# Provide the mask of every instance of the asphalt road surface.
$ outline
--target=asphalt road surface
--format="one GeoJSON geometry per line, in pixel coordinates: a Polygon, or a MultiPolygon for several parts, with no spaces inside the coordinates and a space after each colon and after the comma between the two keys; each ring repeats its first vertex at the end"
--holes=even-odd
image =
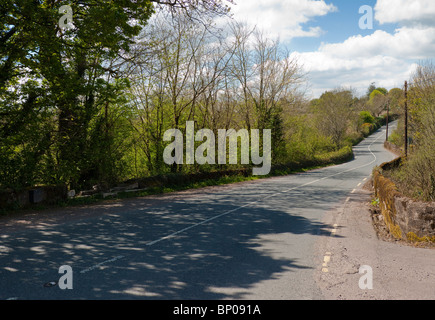
{"type": "Polygon", "coordinates": [[[369,177],[374,166],[393,159],[394,155],[383,148],[385,127],[354,147],[355,159],[348,163],[299,174],[157,196],[110,202],[86,207],[61,209],[20,218],[16,223],[4,222],[0,227],[0,299],[207,299],[320,299],[325,298],[315,277],[322,269],[323,255],[319,255],[319,240],[329,236],[334,227],[334,220],[327,224],[328,214],[341,207],[352,194],[358,191],[369,177]],[[59,272],[59,267],[69,265],[72,271],[72,289],[61,289],[58,282],[64,274],[59,272]]]}

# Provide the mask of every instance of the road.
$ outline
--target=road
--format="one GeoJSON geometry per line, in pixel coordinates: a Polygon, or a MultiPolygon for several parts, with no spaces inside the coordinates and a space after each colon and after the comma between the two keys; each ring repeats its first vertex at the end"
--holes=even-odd
{"type": "MultiPolygon", "coordinates": [[[[37,215],[24,216],[14,223],[8,221],[0,223],[0,299],[196,299],[200,300],[235,299],[287,300],[292,299],[325,299],[325,289],[319,282],[319,275],[326,273],[322,264],[331,232],[339,222],[336,214],[362,186],[369,177],[374,166],[393,159],[394,155],[383,148],[385,127],[354,148],[356,158],[348,163],[298,174],[156,196],[109,202],[92,206],[60,209],[37,215]],[[72,289],[61,289],[56,283],[60,280],[59,266],[69,265],[73,270],[72,289]]],[[[336,238],[341,241],[347,241],[337,230],[336,238]]],[[[327,278],[329,285],[333,278],[327,278]]]]}

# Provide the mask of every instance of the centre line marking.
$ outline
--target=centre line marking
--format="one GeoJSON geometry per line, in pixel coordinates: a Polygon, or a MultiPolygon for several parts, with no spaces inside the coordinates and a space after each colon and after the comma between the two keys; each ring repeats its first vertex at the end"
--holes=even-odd
{"type": "Polygon", "coordinates": [[[93,271],[93,270],[103,266],[104,265],[109,263],[114,262],[123,258],[125,257],[123,255],[119,255],[115,257],[114,258],[103,261],[88,268],[81,270],[80,273],[83,274],[88,272],[93,271]]]}
{"type": "MultiPolygon", "coordinates": [[[[179,234],[202,225],[234,212],[252,205],[269,198],[285,193],[305,187],[324,180],[352,171],[369,166],[376,162],[377,158],[375,154],[371,150],[372,145],[385,135],[382,133],[368,146],[368,150],[374,158],[374,160],[367,164],[356,167],[318,179],[304,184],[275,193],[265,197],[263,197],[259,200],[253,201],[244,205],[225,212],[216,216],[210,218],[202,221],[180,230],[158,239],[150,242],[145,245],[147,246],[151,246],[156,244],[162,241],[170,239],[179,234]]],[[[357,190],[355,189],[351,192],[353,193],[357,190]]]]}

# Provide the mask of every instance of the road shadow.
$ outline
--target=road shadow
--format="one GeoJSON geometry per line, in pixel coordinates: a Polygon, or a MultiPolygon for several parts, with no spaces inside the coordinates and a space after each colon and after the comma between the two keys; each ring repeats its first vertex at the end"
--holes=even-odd
{"type": "Polygon", "coordinates": [[[312,236],[316,237],[329,234],[332,227],[318,221],[316,211],[328,202],[344,196],[340,191],[306,189],[283,196],[275,197],[240,208],[255,191],[247,188],[236,194],[230,191],[219,194],[214,198],[209,195],[202,198],[179,197],[169,201],[167,197],[154,199],[152,205],[146,204],[146,199],[122,202],[111,208],[99,208],[106,213],[91,218],[53,226],[44,226],[2,238],[0,249],[0,270],[1,298],[15,297],[29,299],[235,299],[240,298],[256,285],[265,280],[278,279],[283,273],[312,270],[312,265],[302,261],[297,252],[310,250],[310,241],[304,242],[312,236]],[[58,286],[46,288],[43,284],[60,279],[58,268],[62,265],[70,265],[74,271],[74,290],[60,290],[58,286]],[[185,228],[189,228],[171,238],[163,238],[185,228]],[[231,194],[232,200],[225,201],[231,194]],[[215,219],[211,218],[225,214],[215,219]]]}

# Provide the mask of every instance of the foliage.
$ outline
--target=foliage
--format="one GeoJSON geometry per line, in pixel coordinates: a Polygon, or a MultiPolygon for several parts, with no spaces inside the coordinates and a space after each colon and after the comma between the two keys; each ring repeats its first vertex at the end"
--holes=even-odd
{"type": "Polygon", "coordinates": [[[369,98],[371,94],[375,89],[376,91],[376,86],[375,82],[372,82],[368,88],[366,94],[367,98],[369,98]]]}
{"type": "Polygon", "coordinates": [[[388,97],[390,105],[390,110],[391,114],[401,114],[403,113],[404,99],[404,92],[402,89],[398,88],[392,88],[388,93],[388,97]]]}
{"type": "MultiPolygon", "coordinates": [[[[170,165],[163,163],[164,131],[173,128],[186,132],[186,121],[195,121],[195,129],[209,128],[216,134],[219,129],[272,129],[272,159],[275,166],[291,164],[291,167],[321,165],[348,160],[352,155],[351,146],[373,130],[375,121],[367,98],[357,99],[351,89],[338,89],[326,92],[310,103],[298,88],[304,81],[301,68],[282,47],[277,39],[272,39],[256,28],[250,29],[234,20],[229,20],[227,31],[217,30],[213,23],[213,18],[227,15],[226,1],[177,1],[165,2],[145,0],[131,1],[42,1],[24,0],[16,4],[9,1],[2,6],[0,36],[0,187],[18,189],[38,185],[64,184],[71,188],[84,189],[97,185],[103,189],[125,180],[172,174],[183,179],[192,174],[232,169],[239,170],[252,166],[170,165]],[[59,28],[59,7],[63,4],[72,5],[74,28],[65,31],[59,28]],[[369,124],[371,128],[360,130],[363,124],[369,124]]],[[[374,87],[369,96],[386,95],[382,89],[374,87]]]]}
{"type": "MultiPolygon", "coordinates": [[[[403,192],[415,198],[427,201],[435,201],[435,98],[435,67],[431,62],[427,62],[419,66],[413,77],[411,86],[409,92],[409,129],[410,145],[408,158],[402,166],[391,174],[403,192]]],[[[394,140],[403,141],[403,128],[401,132],[395,133],[394,140]]]]}
{"type": "Polygon", "coordinates": [[[388,90],[387,89],[382,87],[378,87],[377,89],[376,87],[376,91],[381,93],[381,94],[385,96],[386,95],[388,94],[388,90]]]}
{"type": "Polygon", "coordinates": [[[326,92],[321,96],[313,106],[313,110],[316,114],[316,122],[321,133],[326,136],[331,138],[333,143],[337,148],[341,147],[347,130],[350,124],[353,115],[355,111],[354,108],[356,101],[351,91],[349,90],[338,90],[326,92]]]}
{"type": "Polygon", "coordinates": [[[126,81],[112,81],[112,76],[117,70],[109,63],[120,54],[128,52],[133,37],[137,35],[154,10],[149,0],[101,2],[94,0],[79,3],[24,0],[16,4],[8,2],[2,11],[2,54],[0,68],[2,72],[0,102],[2,142],[2,160],[6,173],[0,183],[6,186],[28,186],[37,183],[64,183],[75,187],[88,180],[99,178],[98,172],[107,170],[107,166],[92,155],[107,153],[104,158],[116,157],[106,149],[114,133],[109,127],[110,106],[126,86],[126,81]],[[59,27],[59,7],[64,4],[71,5],[74,15],[73,28],[65,31],[59,27]],[[100,141],[96,143],[94,125],[105,133],[98,137],[100,141]],[[11,167],[8,163],[15,163],[18,156],[22,164],[11,167]],[[132,19],[136,21],[135,25],[130,24],[132,19]],[[14,176],[13,182],[8,176],[14,176]]]}
{"type": "Polygon", "coordinates": [[[375,122],[375,117],[368,111],[361,111],[359,115],[359,125],[368,124],[374,124],[375,122]]]}

